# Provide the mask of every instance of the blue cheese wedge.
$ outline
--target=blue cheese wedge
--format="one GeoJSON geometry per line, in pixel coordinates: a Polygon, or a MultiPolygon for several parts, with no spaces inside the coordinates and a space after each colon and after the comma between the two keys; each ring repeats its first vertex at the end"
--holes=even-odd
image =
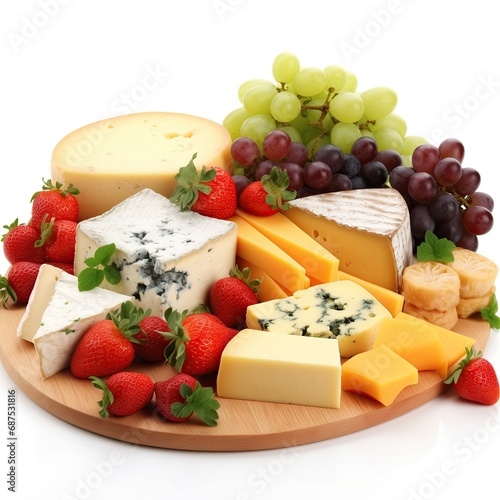
{"type": "Polygon", "coordinates": [[[114,243],[117,249],[111,260],[120,272],[122,281],[117,285],[101,284],[106,288],[134,297],[140,306],[146,309],[151,308],[153,314],[161,315],[169,307],[180,311],[191,310],[201,303],[207,303],[209,289],[216,280],[226,276],[235,264],[237,237],[237,227],[233,222],[203,216],[191,211],[182,211],[166,198],[150,189],[144,189],[101,215],[78,223],[75,259],[75,274],[77,275],[86,267],[85,260],[93,255],[99,247],[114,243]]]}
{"type": "Polygon", "coordinates": [[[388,310],[373,296],[358,284],[348,280],[343,280],[314,286],[304,290],[297,291],[291,296],[284,299],[278,299],[253,305],[247,308],[246,323],[248,328],[286,334],[336,339],[338,340],[340,356],[349,357],[372,348],[382,319],[391,316],[388,310]]]}
{"type": "Polygon", "coordinates": [[[42,264],[33,291],[17,329],[18,336],[33,343],[39,358],[41,374],[43,378],[51,376],[69,366],[72,354],[83,335],[92,325],[105,318],[108,312],[119,308],[121,304],[131,299],[131,297],[100,288],[96,288],[90,291],[82,292],[78,291],[78,282],[76,277],[48,264],[42,264]]]}

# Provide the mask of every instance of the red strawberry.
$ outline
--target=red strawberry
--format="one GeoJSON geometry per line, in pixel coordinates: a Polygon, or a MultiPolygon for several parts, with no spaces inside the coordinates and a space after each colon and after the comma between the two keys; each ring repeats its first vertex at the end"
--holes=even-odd
{"type": "Polygon", "coordinates": [[[172,341],[158,332],[170,332],[167,322],[162,317],[156,316],[146,316],[139,324],[141,331],[134,336],[139,342],[133,344],[135,350],[135,354],[144,360],[152,362],[157,361],[164,360],[165,347],[172,341]]]}
{"type": "Polygon", "coordinates": [[[491,363],[482,357],[482,351],[476,353],[473,346],[470,350],[466,348],[466,355],[457,368],[445,381],[445,383],[452,384],[459,395],[464,399],[488,405],[494,405],[499,399],[500,390],[498,379],[495,371],[491,363]]]}
{"type": "Polygon", "coordinates": [[[28,301],[35,284],[41,264],[37,263],[20,261],[13,264],[8,270],[6,277],[0,276],[0,297],[2,306],[6,307],[10,299],[13,303],[26,304],[28,301]]]}
{"type": "Polygon", "coordinates": [[[237,266],[231,270],[228,277],[222,278],[216,281],[210,290],[210,308],[213,314],[220,318],[225,325],[232,328],[245,324],[246,311],[248,306],[258,303],[258,299],[256,293],[260,284],[260,280],[250,280],[250,268],[245,268],[241,272],[237,266]]]}
{"type": "Polygon", "coordinates": [[[34,244],[40,239],[40,234],[38,230],[30,225],[18,224],[18,218],[9,226],[3,226],[9,231],[2,236],[4,254],[9,263],[13,264],[20,261],[42,263],[46,260],[45,256],[45,252],[43,248],[34,244]]]}
{"type": "Polygon", "coordinates": [[[41,226],[41,238],[37,243],[45,248],[45,252],[47,259],[54,262],[73,263],[76,243],[76,234],[77,222],[64,219],[53,220],[48,223],[44,220],[41,226]]]}
{"type": "Polygon", "coordinates": [[[54,187],[51,180],[46,181],[42,179],[44,184],[41,191],[34,194],[32,198],[32,215],[30,225],[36,228],[40,228],[44,217],[49,221],[53,218],[56,220],[68,220],[77,221],[79,208],[76,196],[80,192],[70,183],[66,190],[61,189],[63,184],[57,181],[54,187]]]}
{"type": "Polygon", "coordinates": [[[182,422],[188,420],[194,414],[198,416],[202,421],[208,425],[213,426],[217,425],[218,414],[217,411],[221,405],[214,397],[213,389],[209,387],[202,387],[198,381],[190,375],[184,374],[178,374],[167,380],[154,383],[154,390],[158,412],[164,417],[174,422],[182,422]]]}
{"type": "Polygon", "coordinates": [[[167,347],[165,354],[167,360],[177,371],[195,376],[208,374],[217,371],[223,350],[231,338],[238,332],[221,324],[220,320],[213,315],[207,313],[187,315],[187,310],[181,314],[169,308],[165,313],[165,318],[169,326],[171,333],[165,336],[174,340],[167,347]]]}
{"type": "Polygon", "coordinates": [[[231,175],[227,172],[219,167],[213,167],[207,170],[204,165],[199,172],[192,161],[196,158],[196,153],[187,166],[181,168],[175,178],[177,185],[170,199],[170,201],[178,205],[182,211],[191,210],[206,216],[221,219],[227,219],[235,214],[237,206],[236,187],[231,175]]]}
{"type": "Polygon", "coordinates": [[[102,418],[106,418],[111,414],[117,416],[125,416],[130,415],[140,410],[152,400],[154,389],[154,385],[149,376],[141,373],[123,371],[114,374],[108,379],[107,383],[97,377],[90,377],[95,387],[103,391],[102,399],[97,403],[102,409],[98,412],[102,418]]]}
{"type": "Polygon", "coordinates": [[[296,196],[296,191],[288,190],[289,182],[288,174],[285,170],[281,170],[275,165],[271,170],[269,174],[264,175],[260,180],[250,183],[242,192],[238,200],[239,207],[251,213],[262,216],[269,216],[275,214],[281,209],[285,210],[289,207],[287,202],[293,200],[296,196]]]}
{"type": "Polygon", "coordinates": [[[108,314],[106,319],[98,322],[88,329],[79,342],[72,357],[70,367],[72,374],[78,378],[87,378],[91,376],[102,377],[116,373],[125,369],[131,364],[135,354],[133,343],[138,341],[132,337],[140,331],[138,324],[148,312],[144,313],[141,309],[136,309],[132,302],[123,303],[119,310],[108,314]]]}

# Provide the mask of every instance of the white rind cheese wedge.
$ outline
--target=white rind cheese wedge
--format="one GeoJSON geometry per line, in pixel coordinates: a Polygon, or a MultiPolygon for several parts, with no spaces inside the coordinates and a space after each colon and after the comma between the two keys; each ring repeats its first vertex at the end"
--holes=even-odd
{"type": "Polygon", "coordinates": [[[246,322],[247,328],[285,334],[334,339],[338,340],[341,357],[349,357],[372,348],[374,342],[383,318],[391,317],[389,311],[368,292],[358,284],[347,280],[343,280],[314,286],[297,292],[289,297],[252,305],[247,308],[246,322]]]}
{"type": "Polygon", "coordinates": [[[78,281],[76,277],[50,265],[42,264],[35,285],[24,314],[18,326],[17,334],[22,338],[33,343],[38,354],[41,372],[43,378],[51,376],[69,366],[71,357],[80,339],[89,328],[99,321],[105,319],[107,313],[118,308],[131,297],[100,288],[96,288],[90,291],[82,292],[78,291],[78,281]]]}
{"type": "Polygon", "coordinates": [[[75,275],[86,269],[85,260],[93,255],[99,247],[113,243],[118,247],[111,260],[121,272],[121,282],[115,286],[103,281],[102,287],[134,297],[143,309],[151,308],[154,315],[162,315],[169,306],[178,311],[191,310],[201,303],[207,303],[209,289],[215,281],[228,275],[235,262],[237,239],[237,227],[233,222],[203,216],[191,211],[182,211],[163,196],[149,189],[145,189],[127,199],[104,214],[81,222],[77,226],[75,261],[75,275]]]}
{"type": "Polygon", "coordinates": [[[230,340],[223,352],[217,378],[217,393],[218,397],[279,403],[287,403],[332,408],[339,408],[341,399],[341,362],[337,340],[286,335],[249,329],[244,329],[230,340]]]}
{"type": "Polygon", "coordinates": [[[54,183],[58,181],[67,186],[70,182],[79,189],[79,216],[81,220],[100,215],[122,201],[145,188],[149,188],[167,197],[172,195],[175,185],[174,177],[180,168],[188,164],[193,155],[197,154],[194,164],[199,168],[203,166],[217,166],[231,172],[233,164],[230,155],[231,140],[228,131],[221,125],[207,119],[186,114],[159,112],[143,112],[114,117],[87,125],[72,132],[62,139],[55,147],[52,155],[51,178],[54,183]]]}
{"type": "Polygon", "coordinates": [[[339,270],[396,292],[400,291],[403,270],[412,262],[413,256],[410,218],[406,203],[400,193],[393,189],[381,188],[377,189],[363,189],[320,194],[290,201],[290,208],[282,213],[339,259],[339,270]]]}

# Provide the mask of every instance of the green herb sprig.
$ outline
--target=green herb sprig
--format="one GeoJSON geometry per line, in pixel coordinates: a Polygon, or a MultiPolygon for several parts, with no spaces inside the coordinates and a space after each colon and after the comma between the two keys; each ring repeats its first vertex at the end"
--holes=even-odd
{"type": "Polygon", "coordinates": [[[112,243],[100,247],[96,250],[93,257],[87,258],[84,262],[87,267],[78,274],[78,287],[79,291],[89,291],[101,285],[104,279],[112,285],[120,284],[121,278],[120,272],[114,263],[109,264],[112,257],[116,251],[116,245],[112,243]]]}

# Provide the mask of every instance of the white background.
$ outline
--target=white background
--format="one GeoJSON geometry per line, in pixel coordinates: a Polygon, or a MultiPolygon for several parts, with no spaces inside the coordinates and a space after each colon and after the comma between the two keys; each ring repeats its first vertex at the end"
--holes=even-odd
{"type": "MultiPolygon", "coordinates": [[[[341,65],[357,74],[360,91],[378,85],[394,87],[400,97],[396,111],[407,120],[410,134],[421,135],[436,142],[445,137],[459,137],[466,147],[465,165],[478,168],[483,176],[481,189],[497,197],[499,87],[500,83],[498,19],[492,10],[494,3],[481,0],[473,2],[417,0],[390,0],[345,2],[310,0],[302,4],[281,0],[104,1],[90,0],[21,0],[0,6],[0,111],[1,225],[29,219],[30,197],[41,185],[41,177],[50,178],[50,154],[57,141],[76,127],[117,114],[150,110],[192,113],[221,122],[226,114],[238,106],[237,87],[248,78],[270,78],[273,57],[285,49],[296,53],[304,66],[341,65]],[[157,80],[144,79],[153,72],[157,80]]],[[[107,439],[72,426],[41,409],[17,390],[18,442],[17,498],[90,499],[118,498],[129,499],[185,494],[185,498],[228,500],[289,498],[294,500],[313,497],[350,499],[369,498],[389,500],[460,498],[490,491],[493,496],[498,492],[498,451],[500,447],[500,419],[498,408],[460,403],[451,391],[411,413],[374,428],[329,441],[282,450],[226,453],[186,452],[154,449],[107,439]]],[[[0,441],[6,442],[7,391],[17,387],[0,367],[0,441]]],[[[497,228],[481,239],[480,252],[500,262],[494,241],[499,239],[497,228]]],[[[497,331],[492,331],[485,355],[500,370],[500,344],[497,331]]],[[[9,499],[6,480],[8,448],[0,444],[0,496],[9,499]]],[[[2,255],[2,273],[7,267],[2,255]]]]}

